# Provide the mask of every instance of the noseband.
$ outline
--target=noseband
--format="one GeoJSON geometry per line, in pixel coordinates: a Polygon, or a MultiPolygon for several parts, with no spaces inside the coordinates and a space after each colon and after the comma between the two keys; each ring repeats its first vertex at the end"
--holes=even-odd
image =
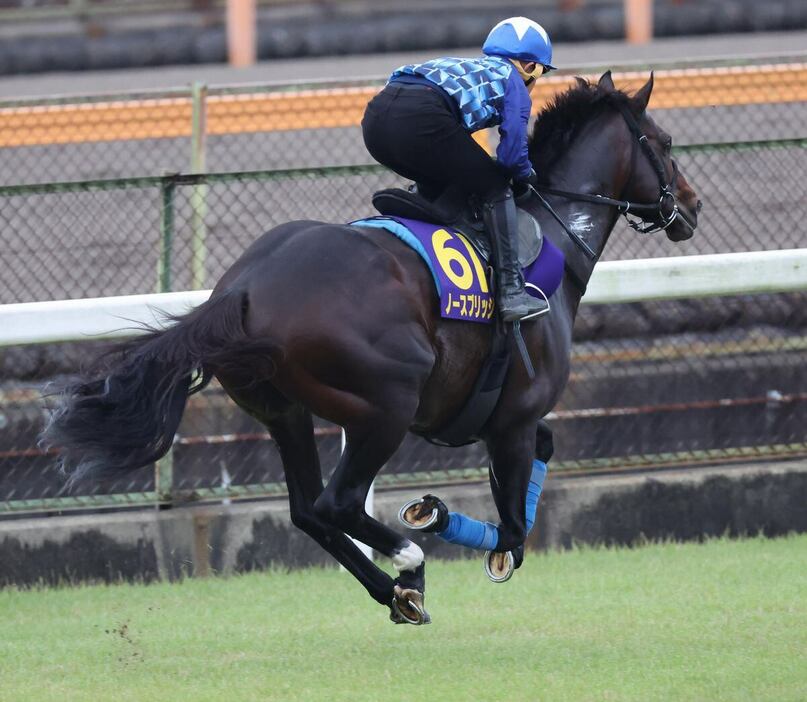
{"type": "Polygon", "coordinates": [[[651,203],[638,203],[597,194],[576,193],[538,185],[533,190],[542,203],[581,249],[593,260],[598,256],[577,233],[572,231],[542,196],[541,193],[563,197],[570,200],[588,202],[600,205],[615,206],[624,217],[631,228],[643,234],[650,234],[665,230],[675,221],[679,214],[679,208],[673,189],[678,173],[677,165],[672,161],[672,178],[667,182],[663,163],[650,146],[646,135],[642,132],[636,119],[627,106],[621,102],[611,102],[620,112],[634,137],[631,160],[632,164],[630,177],[625,187],[632,181],[635,170],[636,144],[638,144],[648,159],[658,179],[660,192],[658,201],[651,203]],[[640,219],[631,219],[631,214],[636,214],[640,219]],[[669,207],[669,214],[664,213],[669,207]]]}

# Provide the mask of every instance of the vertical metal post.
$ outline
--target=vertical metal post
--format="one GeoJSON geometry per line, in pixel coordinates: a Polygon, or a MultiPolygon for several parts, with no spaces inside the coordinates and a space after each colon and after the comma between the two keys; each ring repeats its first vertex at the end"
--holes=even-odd
{"type": "Polygon", "coordinates": [[[236,67],[242,67],[254,64],[256,57],[256,19],[255,0],[227,0],[227,31],[228,57],[230,65],[236,67]]]}
{"type": "Polygon", "coordinates": [[[161,201],[160,246],[158,261],[157,284],[157,292],[166,292],[171,291],[172,283],[172,274],[171,270],[173,241],[175,224],[175,197],[176,183],[173,174],[164,174],[160,186],[161,201]]]}
{"type": "MultiPolygon", "coordinates": [[[[161,204],[160,247],[158,261],[157,292],[171,292],[172,282],[171,274],[172,252],[175,223],[175,198],[176,182],[173,174],[165,174],[161,180],[161,204]]],[[[165,508],[170,507],[171,496],[173,488],[173,447],[166,455],[155,464],[155,490],[157,494],[158,508],[165,508]]]]}
{"type": "MultiPolygon", "coordinates": [[[[193,186],[191,194],[192,223],[191,272],[191,289],[201,289],[205,287],[206,237],[206,227],[205,220],[207,212],[206,198],[208,185],[202,183],[193,186]]],[[[194,174],[202,174],[206,173],[207,99],[207,86],[196,81],[192,86],[192,123],[190,171],[194,174]]]]}
{"type": "Polygon", "coordinates": [[[653,0],[624,0],[625,30],[626,39],[629,43],[638,44],[648,43],[653,38],[653,0]]]}
{"type": "Polygon", "coordinates": [[[211,571],[210,564],[210,527],[211,515],[203,513],[202,514],[196,513],[193,518],[194,535],[193,554],[193,573],[194,577],[208,577],[211,571]]]}
{"type": "Polygon", "coordinates": [[[159,503],[158,508],[165,509],[171,506],[173,487],[173,470],[174,464],[173,447],[160,459],[155,463],[155,490],[157,494],[157,499],[159,503]]]}

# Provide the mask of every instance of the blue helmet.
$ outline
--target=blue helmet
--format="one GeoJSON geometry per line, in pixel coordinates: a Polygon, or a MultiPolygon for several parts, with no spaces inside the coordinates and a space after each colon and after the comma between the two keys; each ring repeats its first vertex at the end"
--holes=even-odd
{"type": "Polygon", "coordinates": [[[556,68],[551,64],[552,58],[552,45],[548,34],[541,25],[527,18],[518,16],[506,19],[498,23],[490,32],[482,47],[484,54],[536,62],[545,66],[550,69],[556,68]]]}

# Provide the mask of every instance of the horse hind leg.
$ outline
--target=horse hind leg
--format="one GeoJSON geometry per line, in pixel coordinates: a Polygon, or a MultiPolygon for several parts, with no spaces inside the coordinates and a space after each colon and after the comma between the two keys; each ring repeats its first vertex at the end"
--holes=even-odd
{"type": "Polygon", "coordinates": [[[338,529],[324,521],[316,513],[313,505],[324,489],[318,454],[315,443],[311,413],[299,406],[295,406],[281,416],[267,421],[267,425],[278,446],[282,458],[289,495],[290,511],[292,523],[310,536],[327,551],[366,588],[371,597],[384,606],[389,606],[393,593],[394,584],[391,578],[368,559],[350,538],[338,529]]]}
{"type": "Polygon", "coordinates": [[[325,489],[315,502],[315,512],[324,520],[335,525],[344,532],[390,558],[398,575],[394,582],[393,596],[388,603],[391,608],[391,619],[397,623],[426,624],[430,618],[424,607],[425,575],[424,555],[420,547],[371,517],[365,511],[364,506],[367,493],[377,473],[398,447],[407,431],[409,419],[404,413],[391,411],[377,413],[373,418],[346,430],[346,446],[335,471],[325,489]]]}
{"type": "Polygon", "coordinates": [[[314,510],[314,502],[323,491],[323,481],[315,439],[311,413],[300,405],[294,405],[283,399],[268,382],[257,383],[235,382],[219,377],[222,384],[237,404],[268,428],[281,456],[289,497],[290,515],[292,523],[311,537],[362,584],[374,600],[387,607],[392,599],[394,586],[392,578],[372,563],[344,533],[317,516],[314,510]]]}

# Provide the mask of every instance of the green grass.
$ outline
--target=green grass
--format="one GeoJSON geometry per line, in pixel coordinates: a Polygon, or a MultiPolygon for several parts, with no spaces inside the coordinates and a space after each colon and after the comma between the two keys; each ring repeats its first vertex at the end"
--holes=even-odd
{"type": "Polygon", "coordinates": [[[394,626],[349,575],[333,569],[281,572],[146,586],[121,585],[26,591],[0,591],[0,701],[210,700],[425,700],[521,701],[526,700],[807,700],[807,535],[773,540],[714,541],[701,545],[653,545],[631,550],[584,550],[528,556],[523,568],[506,585],[488,583],[479,560],[429,564],[427,605],[434,622],[428,627],[394,626]]]}

